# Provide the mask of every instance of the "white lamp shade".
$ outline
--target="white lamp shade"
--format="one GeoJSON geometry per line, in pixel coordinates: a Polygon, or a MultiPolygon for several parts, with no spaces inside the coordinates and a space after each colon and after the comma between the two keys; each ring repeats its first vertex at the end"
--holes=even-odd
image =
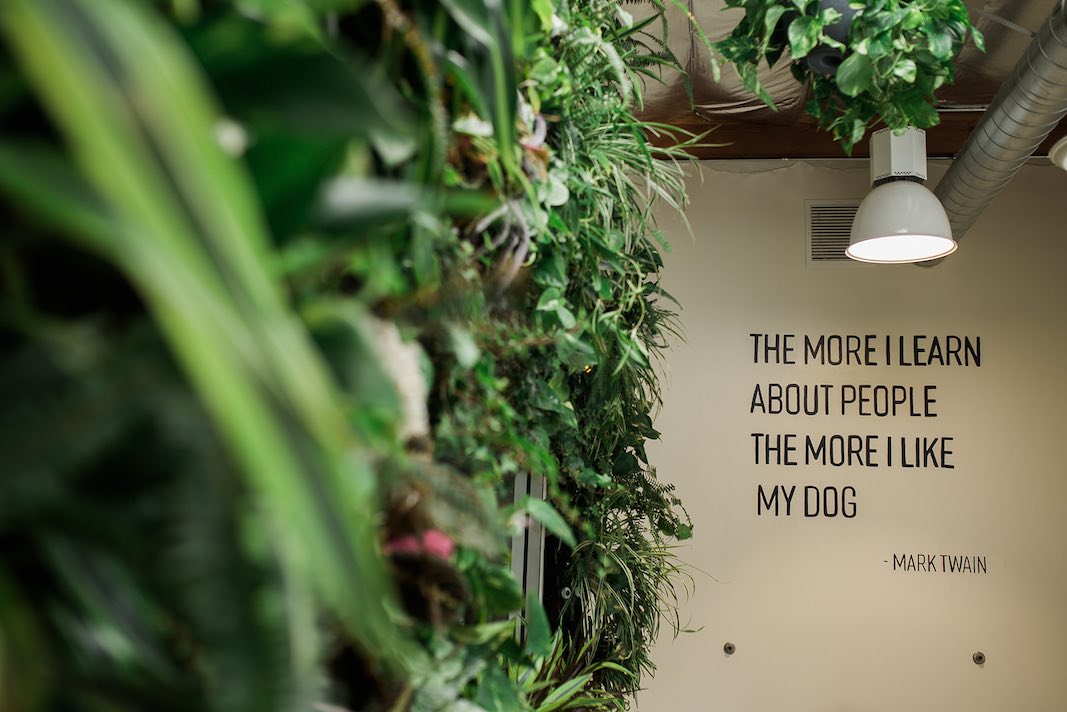
{"type": "Polygon", "coordinates": [[[1049,158],[1052,163],[1062,169],[1067,170],[1067,136],[1058,140],[1051,148],[1049,152],[1049,158]]]}
{"type": "Polygon", "coordinates": [[[939,258],[950,254],[958,247],[952,237],[950,224],[943,207],[934,194],[919,183],[908,181],[893,181],[874,188],[860,204],[852,226],[847,256],[858,261],[877,263],[911,263],[939,258]]]}

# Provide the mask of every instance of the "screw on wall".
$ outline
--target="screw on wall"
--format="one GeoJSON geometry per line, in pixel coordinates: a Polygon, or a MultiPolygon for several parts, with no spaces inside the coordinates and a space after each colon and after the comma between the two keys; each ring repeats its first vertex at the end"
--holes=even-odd
{"type": "Polygon", "coordinates": [[[731,642],[726,642],[723,647],[724,652],[726,655],[730,655],[734,654],[736,650],[736,646],[731,642]]]}
{"type": "Polygon", "coordinates": [[[972,658],[973,662],[977,665],[983,665],[986,661],[986,657],[983,651],[978,651],[973,654],[972,658]]]}

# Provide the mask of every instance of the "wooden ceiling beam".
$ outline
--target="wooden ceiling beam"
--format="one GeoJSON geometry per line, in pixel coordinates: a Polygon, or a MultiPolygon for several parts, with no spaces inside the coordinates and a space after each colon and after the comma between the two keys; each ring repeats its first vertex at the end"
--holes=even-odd
{"type": "MultiPolygon", "coordinates": [[[[722,122],[716,125],[691,114],[663,122],[697,134],[712,130],[702,141],[706,144],[724,144],[696,146],[688,151],[700,159],[821,159],[846,157],[840,146],[825,132],[820,130],[806,117],[792,124],[785,125],[749,122],[722,122]]],[[[981,112],[942,113],[940,125],[927,129],[927,153],[929,158],[953,158],[960,150],[982,116],[981,112]]],[[[1052,144],[1067,133],[1067,122],[1061,122],[1034,155],[1046,155],[1052,144]]],[[[866,138],[853,149],[853,157],[866,157],[870,154],[866,138]]],[[[670,139],[662,136],[649,136],[655,145],[665,145],[671,143],[670,139]]]]}

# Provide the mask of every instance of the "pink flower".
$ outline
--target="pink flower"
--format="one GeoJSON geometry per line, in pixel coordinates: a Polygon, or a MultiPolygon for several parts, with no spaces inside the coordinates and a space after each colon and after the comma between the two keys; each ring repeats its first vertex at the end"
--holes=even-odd
{"type": "Polygon", "coordinates": [[[384,547],[384,552],[388,555],[400,553],[405,554],[426,554],[445,559],[450,558],[455,546],[453,540],[446,534],[436,529],[432,529],[423,533],[420,538],[415,535],[407,535],[395,538],[387,542],[384,547]]]}

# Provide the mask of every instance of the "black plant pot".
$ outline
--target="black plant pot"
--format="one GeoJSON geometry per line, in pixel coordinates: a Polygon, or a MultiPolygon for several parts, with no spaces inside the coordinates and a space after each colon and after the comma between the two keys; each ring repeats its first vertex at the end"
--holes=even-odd
{"type": "MultiPolygon", "coordinates": [[[[854,16],[857,11],[849,6],[849,0],[820,0],[819,4],[820,10],[831,8],[838,10],[841,14],[841,19],[825,28],[825,34],[844,44],[848,43],[849,32],[854,16]]],[[[835,75],[838,68],[844,59],[840,50],[830,47],[819,45],[806,56],[805,60],[810,68],[815,72],[829,76],[835,75]]]]}

